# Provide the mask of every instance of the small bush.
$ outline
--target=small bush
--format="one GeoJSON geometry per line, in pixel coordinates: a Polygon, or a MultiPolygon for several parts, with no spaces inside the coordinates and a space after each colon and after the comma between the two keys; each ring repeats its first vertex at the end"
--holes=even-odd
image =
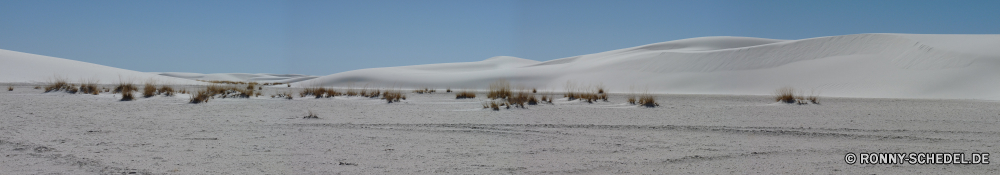
{"type": "Polygon", "coordinates": [[[190,103],[196,104],[201,103],[207,103],[210,98],[212,94],[211,93],[208,89],[204,89],[206,90],[200,90],[192,94],[191,95],[190,99],[190,103]]]}
{"type": "Polygon", "coordinates": [[[511,91],[510,83],[508,81],[501,79],[501,80],[494,81],[496,82],[490,84],[488,94],[487,92],[487,97],[491,99],[505,99],[511,96],[512,92],[511,91]]]}
{"type": "Polygon", "coordinates": [[[157,93],[166,96],[173,96],[175,92],[173,88],[169,86],[165,85],[162,85],[157,91],[157,93]]]}
{"type": "Polygon", "coordinates": [[[783,87],[776,90],[775,90],[773,98],[777,102],[791,103],[795,103],[796,101],[794,93],[794,89],[790,87],[783,87]]]}
{"type": "Polygon", "coordinates": [[[453,91],[449,88],[446,88],[446,93],[450,93],[453,91]]]}
{"type": "Polygon", "coordinates": [[[145,98],[149,98],[155,96],[156,94],[157,89],[155,84],[151,81],[147,81],[144,85],[144,87],[142,93],[143,97],[145,98]]]}
{"type": "Polygon", "coordinates": [[[98,95],[100,91],[97,87],[97,85],[99,81],[97,80],[88,80],[81,84],[81,85],[79,88],[79,89],[82,93],[87,94],[98,95]]]}
{"type": "Polygon", "coordinates": [[[482,104],[484,109],[489,108],[493,110],[494,111],[499,111],[501,105],[502,107],[503,103],[499,101],[495,100],[490,100],[492,101],[484,101],[482,104]]]}
{"type": "Polygon", "coordinates": [[[386,100],[387,103],[399,102],[401,99],[404,100],[406,99],[404,95],[397,89],[387,89],[389,90],[384,90],[382,93],[382,99],[386,100]]]}
{"type": "Polygon", "coordinates": [[[456,93],[456,99],[460,99],[475,98],[476,96],[476,94],[472,92],[467,90],[463,90],[463,91],[456,93]]]}
{"type": "Polygon", "coordinates": [[[655,97],[652,95],[648,93],[645,93],[639,96],[638,104],[641,106],[650,107],[655,107],[660,105],[655,101],[655,97]]]}
{"type": "Polygon", "coordinates": [[[54,76],[50,81],[49,83],[50,84],[45,87],[45,92],[59,91],[62,90],[70,88],[70,85],[68,84],[66,79],[58,76],[54,76]]]}
{"type": "Polygon", "coordinates": [[[116,86],[115,91],[117,93],[122,93],[122,96],[121,101],[129,101],[134,100],[133,92],[138,90],[136,86],[130,81],[120,81],[118,85],[116,86]]]}
{"type": "Polygon", "coordinates": [[[13,87],[12,86],[8,86],[8,91],[13,91],[13,87]]]}

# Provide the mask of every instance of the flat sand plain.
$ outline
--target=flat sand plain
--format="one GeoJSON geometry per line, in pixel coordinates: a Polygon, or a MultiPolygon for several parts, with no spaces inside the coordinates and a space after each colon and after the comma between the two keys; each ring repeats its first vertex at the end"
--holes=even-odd
{"type": "Polygon", "coordinates": [[[275,99],[265,98],[241,99],[214,99],[204,104],[189,104],[186,96],[141,98],[123,103],[113,94],[85,95],[60,92],[44,93],[29,86],[16,86],[14,91],[0,91],[0,170],[13,174],[436,174],[998,174],[998,162],[986,165],[847,165],[843,156],[849,152],[979,152],[1000,153],[1000,102],[979,100],[821,98],[821,105],[796,105],[776,104],[767,96],[691,95],[659,95],[660,107],[648,108],[625,105],[623,95],[612,95],[609,102],[588,103],[557,98],[554,104],[531,105],[526,109],[487,110],[481,107],[481,98],[456,100],[451,93],[411,94],[404,102],[388,104],[380,100],[355,97],[275,99]],[[321,119],[303,119],[309,109],[321,119]]]}

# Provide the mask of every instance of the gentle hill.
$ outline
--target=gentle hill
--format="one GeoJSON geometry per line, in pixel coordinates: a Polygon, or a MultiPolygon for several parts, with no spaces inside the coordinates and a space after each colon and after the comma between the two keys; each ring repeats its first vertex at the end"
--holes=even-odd
{"type": "Polygon", "coordinates": [[[706,37],[678,40],[536,63],[532,61],[511,57],[464,63],[451,63],[366,69],[333,74],[294,84],[292,86],[344,86],[349,83],[404,87],[467,88],[486,88],[489,82],[503,78],[516,84],[543,89],[561,90],[568,80],[583,84],[602,83],[614,92],[623,92],[633,85],[641,88],[648,87],[651,92],[691,94],[743,94],[766,95],[783,86],[792,86],[805,91],[815,90],[825,96],[888,98],[931,98],[1000,99],[1000,49],[994,48],[1000,44],[1000,35],[871,34],[857,34],[793,40],[780,40],[740,37],[706,37]]]}
{"type": "Polygon", "coordinates": [[[9,83],[35,83],[46,82],[57,76],[68,79],[71,83],[76,83],[81,80],[98,80],[103,84],[110,84],[117,83],[121,80],[130,81],[137,83],[141,83],[147,80],[154,80],[160,83],[181,84],[202,84],[199,82],[178,78],[162,76],[154,74],[134,71],[79,61],[25,53],[0,49],[0,82],[9,83]]]}

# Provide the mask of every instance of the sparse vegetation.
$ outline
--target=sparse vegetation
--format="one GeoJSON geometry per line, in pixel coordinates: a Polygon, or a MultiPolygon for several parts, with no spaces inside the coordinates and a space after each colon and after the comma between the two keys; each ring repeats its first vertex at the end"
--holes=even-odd
{"type": "Polygon", "coordinates": [[[475,98],[476,96],[477,95],[473,92],[468,90],[464,90],[457,93],[456,94],[456,99],[460,99],[475,98]]]}
{"type": "Polygon", "coordinates": [[[156,95],[156,91],[157,89],[155,84],[151,79],[144,84],[144,88],[143,89],[142,94],[144,98],[148,98],[152,97],[156,95]]]}
{"type": "Polygon", "coordinates": [[[207,89],[201,90],[200,90],[192,94],[191,95],[190,99],[190,103],[198,104],[199,103],[207,103],[210,98],[212,92],[210,92],[210,90],[206,88],[207,89]]]}
{"type": "Polygon", "coordinates": [[[790,87],[783,87],[775,90],[773,98],[776,102],[789,103],[789,104],[793,103],[802,105],[807,104],[819,104],[819,97],[814,89],[808,96],[796,95],[797,94],[805,94],[803,93],[797,93],[794,88],[790,87]]]}
{"type": "Polygon", "coordinates": [[[775,90],[773,99],[778,102],[791,103],[795,103],[796,101],[794,94],[794,89],[791,87],[783,87],[776,90],[775,90]]]}
{"type": "Polygon", "coordinates": [[[482,104],[484,109],[489,108],[493,110],[494,111],[499,111],[500,107],[500,106],[504,105],[504,103],[500,101],[496,100],[492,100],[488,101],[484,101],[482,104]]]}
{"type": "MultiPolygon", "coordinates": [[[[415,93],[421,94],[428,93],[433,93],[437,91],[434,89],[424,88],[422,89],[416,89],[412,91],[415,93]]],[[[450,93],[450,88],[449,91],[450,93]]]]}
{"type": "Polygon", "coordinates": [[[511,91],[510,83],[507,81],[502,79],[494,82],[490,84],[488,94],[487,92],[487,97],[491,99],[505,99],[511,96],[512,92],[511,91]]]}
{"type": "Polygon", "coordinates": [[[446,93],[450,93],[453,91],[449,88],[446,88],[446,93]]]}
{"type": "Polygon", "coordinates": [[[54,76],[50,81],[48,85],[45,88],[45,92],[50,92],[54,91],[67,90],[71,87],[70,85],[65,78],[57,76],[54,76]]]}
{"type": "Polygon", "coordinates": [[[133,84],[131,80],[119,80],[119,84],[115,87],[114,93],[121,93],[122,95],[121,101],[129,101],[134,100],[133,92],[138,90],[136,86],[133,84]]]}
{"type": "Polygon", "coordinates": [[[175,92],[173,88],[167,85],[163,85],[157,90],[157,94],[163,95],[166,96],[173,96],[175,92]]]}
{"type": "Polygon", "coordinates": [[[386,100],[387,103],[399,102],[401,100],[399,99],[405,100],[406,99],[405,95],[402,94],[399,89],[387,89],[382,92],[382,99],[386,100]]]}
{"type": "Polygon", "coordinates": [[[13,91],[13,87],[12,86],[8,86],[8,91],[13,91]]]}
{"type": "Polygon", "coordinates": [[[638,103],[640,106],[651,107],[655,107],[660,105],[655,101],[655,97],[652,95],[648,93],[644,93],[639,97],[638,103]]]}
{"type": "Polygon", "coordinates": [[[98,95],[100,91],[97,87],[97,85],[99,82],[99,80],[94,79],[92,80],[88,80],[83,82],[79,88],[80,92],[87,94],[98,95]]]}

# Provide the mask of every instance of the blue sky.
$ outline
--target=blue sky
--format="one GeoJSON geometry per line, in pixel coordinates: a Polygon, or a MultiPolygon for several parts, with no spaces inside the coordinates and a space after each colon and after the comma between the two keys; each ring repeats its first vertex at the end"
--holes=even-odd
{"type": "Polygon", "coordinates": [[[437,63],[478,61],[495,56],[512,56],[542,61],[679,39],[708,36],[743,36],[782,39],[800,39],[824,36],[867,33],[986,34],[1000,34],[1000,1],[837,0],[833,1],[727,1],[607,0],[599,1],[577,0],[530,0],[526,1],[470,0],[253,1],[193,0],[148,1],[0,0],[0,49],[51,56],[146,72],[251,73],[282,73],[324,75],[357,69],[437,63]]]}

